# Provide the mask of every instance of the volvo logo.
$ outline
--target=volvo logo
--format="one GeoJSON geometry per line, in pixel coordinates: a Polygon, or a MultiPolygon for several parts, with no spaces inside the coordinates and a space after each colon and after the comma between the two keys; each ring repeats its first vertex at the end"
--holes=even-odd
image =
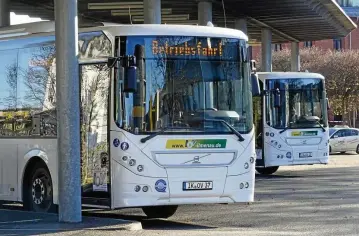
{"type": "Polygon", "coordinates": [[[202,163],[198,160],[200,160],[200,157],[199,156],[195,156],[193,159],[192,165],[193,164],[197,164],[202,163]]]}

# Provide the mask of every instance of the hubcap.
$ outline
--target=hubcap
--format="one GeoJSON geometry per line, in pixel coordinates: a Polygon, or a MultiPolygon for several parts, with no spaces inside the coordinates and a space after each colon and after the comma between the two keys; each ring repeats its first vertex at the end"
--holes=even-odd
{"type": "Polygon", "coordinates": [[[38,205],[42,204],[45,198],[45,187],[44,182],[40,179],[38,178],[34,180],[32,186],[32,196],[33,202],[37,205],[38,205]]]}

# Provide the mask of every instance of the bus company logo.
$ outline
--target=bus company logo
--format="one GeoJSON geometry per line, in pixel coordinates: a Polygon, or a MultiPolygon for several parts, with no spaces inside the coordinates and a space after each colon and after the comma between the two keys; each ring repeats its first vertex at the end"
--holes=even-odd
{"type": "Polygon", "coordinates": [[[157,192],[166,192],[166,189],[167,185],[165,180],[161,179],[157,180],[155,184],[155,188],[157,192]]]}
{"type": "Polygon", "coordinates": [[[167,140],[166,147],[166,149],[211,149],[226,148],[226,144],[227,140],[225,139],[205,139],[199,140],[201,139],[195,140],[182,140],[178,139],[180,140],[167,140]]]}

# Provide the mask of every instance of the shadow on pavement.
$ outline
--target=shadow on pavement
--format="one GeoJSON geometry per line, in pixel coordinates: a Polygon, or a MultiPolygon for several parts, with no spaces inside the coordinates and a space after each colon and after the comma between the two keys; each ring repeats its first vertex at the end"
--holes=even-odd
{"type": "MultiPolygon", "coordinates": [[[[171,220],[165,219],[149,219],[145,216],[136,213],[122,214],[121,212],[127,210],[120,210],[112,212],[88,211],[83,215],[105,218],[121,219],[128,220],[137,221],[141,222],[143,229],[160,230],[170,229],[173,230],[191,230],[210,229],[214,229],[218,227],[214,227],[206,226],[190,223],[176,222],[171,220]]],[[[133,209],[127,209],[130,211],[133,209]]],[[[136,209],[133,210],[136,211],[136,209]]]]}
{"type": "Polygon", "coordinates": [[[0,235],[39,235],[53,233],[58,233],[80,231],[82,236],[91,235],[104,235],[104,232],[110,232],[126,230],[139,230],[143,228],[139,222],[134,222],[117,219],[110,219],[90,217],[83,217],[83,221],[80,223],[69,224],[71,223],[59,223],[57,214],[45,214],[24,211],[0,209],[0,235]]]}

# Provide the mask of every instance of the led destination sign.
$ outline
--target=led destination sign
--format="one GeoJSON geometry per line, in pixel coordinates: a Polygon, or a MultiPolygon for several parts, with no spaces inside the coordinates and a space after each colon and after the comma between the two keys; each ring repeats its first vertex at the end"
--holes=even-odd
{"type": "Polygon", "coordinates": [[[185,42],[182,44],[174,45],[170,45],[167,40],[165,43],[161,43],[157,40],[153,40],[152,43],[152,51],[153,55],[156,55],[161,54],[161,55],[165,54],[168,56],[190,56],[213,57],[219,57],[223,56],[223,45],[221,41],[216,44],[213,43],[213,47],[209,47],[206,43],[199,41],[196,43],[191,43],[185,42]]]}

